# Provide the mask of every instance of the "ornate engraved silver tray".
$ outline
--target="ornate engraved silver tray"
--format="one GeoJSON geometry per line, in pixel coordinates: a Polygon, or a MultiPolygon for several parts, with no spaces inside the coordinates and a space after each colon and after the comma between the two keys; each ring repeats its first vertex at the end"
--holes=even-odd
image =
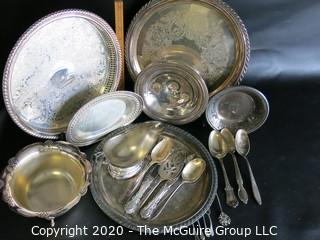
{"type": "Polygon", "coordinates": [[[125,213],[124,205],[121,201],[122,197],[128,190],[128,186],[132,186],[136,179],[132,178],[127,180],[117,180],[111,177],[108,170],[108,166],[100,156],[105,142],[112,137],[146,123],[134,124],[118,129],[111,133],[99,144],[95,150],[91,160],[93,168],[92,172],[91,191],[96,202],[103,212],[115,221],[128,228],[134,230],[139,231],[138,226],[147,226],[153,228],[157,228],[162,232],[165,226],[179,227],[184,226],[189,226],[203,216],[210,207],[214,199],[216,192],[218,183],[216,167],[210,155],[204,146],[198,140],[188,133],[176,127],[167,124],[163,124],[164,130],[161,135],[172,138],[174,145],[179,147],[185,151],[187,155],[201,158],[205,160],[207,166],[205,172],[196,183],[183,185],[170,200],[162,212],[156,218],[149,220],[145,220],[141,218],[139,214],[129,215],[125,213]]]}
{"type": "Polygon", "coordinates": [[[87,146],[95,142],[96,142],[108,133],[120,127],[130,124],[141,114],[143,106],[143,99],[136,93],[125,91],[118,91],[102,95],[92,100],[81,108],[73,117],[69,123],[66,135],[67,141],[77,146],[87,146]]]}
{"type": "Polygon", "coordinates": [[[238,15],[226,4],[219,0],[153,0],[141,9],[133,20],[127,34],[126,45],[126,59],[130,74],[134,80],[141,71],[148,65],[153,62],[160,60],[167,60],[179,62],[189,65],[198,70],[205,81],[209,90],[211,96],[228,86],[233,85],[242,79],[246,71],[250,55],[250,45],[248,35],[245,27],[238,15]]]}
{"type": "Polygon", "coordinates": [[[225,89],[210,99],[206,112],[206,117],[208,122],[213,129],[220,130],[224,128],[228,128],[235,134],[239,129],[243,129],[250,133],[256,130],[262,126],[265,122],[268,117],[269,113],[269,105],[268,101],[265,96],[261,92],[256,89],[250,87],[244,86],[238,86],[225,89]]]}
{"type": "Polygon", "coordinates": [[[173,63],[155,63],[150,65],[141,72],[138,77],[135,86],[135,92],[139,94],[145,101],[144,112],[150,117],[156,120],[160,120],[174,124],[185,124],[193,121],[200,117],[205,110],[208,102],[208,91],[205,83],[199,74],[191,68],[185,65],[173,63]]]}
{"type": "Polygon", "coordinates": [[[59,134],[65,131],[70,120],[76,111],[90,100],[106,92],[117,90],[121,66],[121,57],[119,45],[112,29],[104,20],[92,13],[80,10],[65,10],[48,15],[41,19],[29,28],[18,41],[11,52],[6,65],[3,78],[3,94],[6,107],[11,117],[19,127],[33,136],[50,139],[57,139],[59,134]]]}

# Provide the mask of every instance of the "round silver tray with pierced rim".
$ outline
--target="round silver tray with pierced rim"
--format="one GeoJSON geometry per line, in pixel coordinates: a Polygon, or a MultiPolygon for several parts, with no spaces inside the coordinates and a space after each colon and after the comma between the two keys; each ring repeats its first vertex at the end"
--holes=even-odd
{"type": "Polygon", "coordinates": [[[141,9],[133,20],[128,31],[126,42],[126,60],[129,71],[134,80],[141,71],[151,63],[161,60],[167,60],[184,63],[199,71],[206,83],[211,96],[225,88],[240,82],[246,72],[248,63],[250,56],[250,44],[248,35],[245,26],[235,11],[222,1],[218,0],[152,0],[141,9]]]}
{"type": "Polygon", "coordinates": [[[204,215],[210,207],[214,199],[217,190],[218,182],[216,167],[210,155],[205,147],[198,140],[188,133],[174,126],[162,123],[164,130],[160,135],[172,138],[174,146],[178,146],[189,156],[200,157],[205,160],[207,166],[205,171],[201,178],[194,184],[186,184],[181,187],[171,199],[164,210],[155,218],[151,220],[143,220],[139,215],[129,215],[125,214],[124,207],[120,200],[127,189],[136,179],[136,177],[125,180],[117,180],[111,177],[108,170],[108,165],[104,163],[104,158],[96,157],[101,155],[104,144],[109,139],[117,135],[146,123],[139,123],[126,126],[111,133],[99,144],[95,150],[91,159],[92,165],[92,179],[90,188],[94,199],[103,212],[116,222],[132,230],[139,231],[138,226],[147,226],[151,228],[156,228],[163,232],[165,226],[176,228],[184,226],[188,226],[194,223],[204,215]]]}
{"type": "Polygon", "coordinates": [[[118,85],[121,66],[121,57],[120,48],[113,30],[103,19],[92,13],[81,10],[71,9],[53,13],[41,19],[31,26],[20,38],[11,52],[6,65],[3,78],[3,92],[5,105],[11,117],[20,128],[33,136],[50,139],[57,139],[58,135],[66,131],[68,123],[74,114],[79,108],[92,99],[104,93],[116,90],[118,85]]]}

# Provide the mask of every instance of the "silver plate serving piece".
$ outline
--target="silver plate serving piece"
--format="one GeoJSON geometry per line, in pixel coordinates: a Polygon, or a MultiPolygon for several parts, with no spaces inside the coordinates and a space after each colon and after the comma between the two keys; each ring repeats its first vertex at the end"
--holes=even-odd
{"type": "Polygon", "coordinates": [[[6,107],[11,117],[19,127],[33,136],[50,139],[57,139],[58,135],[66,131],[68,123],[76,111],[87,102],[103,93],[116,90],[119,80],[121,65],[121,57],[119,45],[112,29],[104,20],[92,13],[80,10],[65,10],[48,15],[41,19],[29,28],[18,41],[11,52],[6,65],[3,78],[3,94],[6,107]]]}
{"type": "Polygon", "coordinates": [[[248,35],[245,27],[238,15],[226,4],[222,1],[218,0],[153,0],[144,6],[137,14],[132,22],[127,34],[126,45],[126,60],[129,71],[133,79],[148,65],[154,61],[163,60],[170,60],[183,63],[189,65],[198,70],[205,81],[209,90],[211,96],[228,86],[233,85],[241,80],[245,74],[250,56],[250,45],[248,35]]]}
{"type": "Polygon", "coordinates": [[[141,95],[145,102],[144,112],[150,117],[156,120],[160,120],[174,124],[185,124],[193,121],[200,117],[205,110],[209,98],[208,95],[208,91],[204,81],[198,73],[186,65],[171,63],[154,63],[143,70],[138,77],[135,86],[135,92],[141,95]]]}
{"type": "MultiPolygon", "coordinates": [[[[125,204],[120,200],[127,191],[129,186],[136,181],[136,177],[125,180],[118,180],[110,176],[108,166],[105,162],[103,157],[96,157],[101,155],[105,142],[111,138],[145,124],[144,123],[130,125],[116,130],[108,135],[96,148],[92,158],[93,174],[92,173],[91,191],[96,202],[103,212],[115,221],[128,228],[134,230],[139,231],[138,226],[146,226],[152,228],[158,228],[162,233],[165,226],[176,228],[184,226],[189,226],[203,216],[210,207],[214,199],[216,193],[218,181],[216,167],[210,155],[204,146],[190,134],[176,127],[167,124],[163,124],[164,129],[160,136],[165,137],[172,138],[174,151],[171,153],[183,152],[184,159],[188,159],[201,158],[205,160],[207,166],[205,171],[197,182],[190,184],[185,184],[181,186],[169,201],[164,209],[155,218],[149,219],[142,218],[139,213],[133,214],[126,214],[125,209],[125,204]]],[[[155,171],[149,170],[152,172],[146,175],[150,176],[155,171]]],[[[154,192],[160,191],[156,188],[154,192]]],[[[151,157],[147,156],[146,161],[151,157]]]]}
{"type": "Polygon", "coordinates": [[[81,108],[73,117],[69,123],[66,135],[66,139],[71,143],[77,146],[86,146],[96,142],[108,133],[120,127],[130,124],[141,114],[143,106],[143,100],[138,94],[126,91],[118,91],[105,94],[92,100],[81,108]]]}
{"type": "Polygon", "coordinates": [[[9,160],[9,163],[0,177],[0,187],[4,201],[8,203],[11,208],[21,215],[28,217],[38,217],[50,220],[52,225],[54,225],[54,218],[63,214],[69,210],[79,202],[81,197],[86,194],[89,183],[91,171],[91,167],[90,162],[86,160],[86,155],[77,148],[66,142],[57,142],[47,141],[43,143],[37,143],[27,146],[17,153],[15,157],[9,160]]]}
{"type": "Polygon", "coordinates": [[[250,133],[256,130],[262,126],[266,120],[269,114],[269,104],[267,99],[261,92],[256,89],[250,87],[242,86],[236,87],[228,88],[211,98],[207,107],[206,114],[207,120],[211,127],[217,130],[220,130],[224,128],[228,128],[235,134],[238,129],[243,129],[250,133]]]}

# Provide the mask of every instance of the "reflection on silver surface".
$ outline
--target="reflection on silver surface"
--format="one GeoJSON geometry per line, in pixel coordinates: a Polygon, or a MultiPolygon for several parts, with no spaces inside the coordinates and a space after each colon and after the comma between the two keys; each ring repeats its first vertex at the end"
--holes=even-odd
{"type": "Polygon", "coordinates": [[[189,67],[178,64],[172,62],[168,63],[162,63],[158,62],[149,66],[139,74],[135,87],[135,92],[139,94],[143,97],[145,105],[144,112],[152,118],[176,124],[184,124],[193,121],[199,117],[205,110],[206,105],[208,101],[208,93],[207,88],[203,80],[198,73],[189,67]]]}
{"type": "MultiPolygon", "coordinates": [[[[131,131],[125,131],[111,137],[104,141],[103,154],[108,165],[108,169],[111,176],[116,179],[127,179],[132,177],[138,173],[145,164],[144,160],[153,148],[157,142],[163,129],[161,122],[146,122],[146,123],[137,127],[131,131]]],[[[132,189],[127,190],[131,191],[132,189]]]]}
{"type": "Polygon", "coordinates": [[[118,91],[116,92],[108,93],[94,99],[82,107],[72,118],[68,127],[66,136],[68,141],[78,146],[86,146],[95,142],[96,142],[108,133],[118,128],[129,124],[135,120],[139,116],[142,111],[143,105],[143,101],[141,97],[135,93],[124,91],[118,91]]]}
{"type": "Polygon", "coordinates": [[[253,88],[244,86],[229,88],[219,93],[215,96],[211,98],[207,107],[206,114],[207,120],[211,127],[217,130],[220,130],[224,128],[228,128],[234,135],[238,129],[244,129],[249,132],[253,132],[263,125],[267,118],[269,113],[269,105],[267,100],[263,94],[259,91],[253,88]]]}
{"type": "Polygon", "coordinates": [[[24,130],[34,136],[54,139],[59,134],[66,130],[69,121],[75,112],[88,101],[102,94],[116,89],[118,84],[120,68],[120,50],[114,32],[106,22],[99,17],[89,12],[78,10],[66,10],[46,16],[34,25],[21,37],[12,51],[7,63],[4,75],[4,85],[3,89],[6,106],[13,120],[24,130]]]}
{"type": "MultiPolygon", "coordinates": [[[[182,186],[168,203],[159,216],[151,220],[145,220],[141,218],[139,214],[129,215],[125,214],[124,205],[119,200],[131,183],[136,181],[136,178],[119,181],[110,176],[107,166],[100,159],[93,159],[93,169],[91,191],[96,202],[101,209],[110,217],[115,221],[124,226],[134,230],[139,230],[137,226],[145,225],[152,228],[159,228],[161,233],[166,225],[176,227],[187,226],[191,224],[201,217],[208,210],[212,203],[216,192],[217,184],[217,175],[215,166],[213,161],[205,147],[196,139],[184,131],[171,125],[163,124],[164,130],[160,136],[170,137],[173,141],[173,146],[177,149],[182,149],[188,156],[192,155],[193,158],[200,157],[206,161],[207,166],[206,170],[200,179],[196,183],[182,186]]],[[[126,127],[116,130],[108,135],[104,141],[96,148],[95,153],[101,152],[105,141],[113,136],[125,131],[130,131],[146,123],[131,125],[126,127]]]]}
{"type": "Polygon", "coordinates": [[[77,148],[66,142],[54,142],[48,141],[44,143],[36,143],[28,146],[23,149],[13,158],[9,162],[0,180],[4,180],[3,199],[18,213],[27,217],[38,217],[50,220],[54,225],[54,218],[63,214],[69,210],[78,203],[81,197],[86,193],[89,182],[91,171],[91,165],[86,159],[86,155],[77,148]]]}
{"type": "Polygon", "coordinates": [[[205,80],[211,95],[234,83],[242,78],[246,70],[250,52],[249,39],[245,28],[242,22],[238,16],[231,8],[221,1],[203,0],[204,1],[188,0],[180,0],[176,1],[164,0],[154,0],[147,4],[140,10],[131,24],[128,34],[126,46],[127,50],[126,54],[126,58],[131,75],[134,80],[140,72],[151,63],[159,60],[180,62],[190,66],[199,71],[203,79],[205,80]]]}

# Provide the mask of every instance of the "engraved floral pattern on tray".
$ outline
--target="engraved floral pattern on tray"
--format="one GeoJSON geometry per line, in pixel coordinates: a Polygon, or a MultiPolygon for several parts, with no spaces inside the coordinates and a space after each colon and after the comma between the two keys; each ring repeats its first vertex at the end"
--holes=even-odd
{"type": "Polygon", "coordinates": [[[201,6],[192,5],[181,6],[173,8],[168,12],[164,11],[158,14],[162,17],[149,20],[150,25],[145,28],[145,33],[141,35],[140,42],[143,42],[141,49],[140,63],[145,66],[151,62],[163,58],[179,58],[186,61],[199,71],[210,87],[212,85],[229,71],[234,60],[235,42],[231,34],[228,29],[227,24],[217,12],[206,9],[201,6]],[[167,55],[181,54],[180,46],[183,46],[182,50],[189,52],[190,57],[186,56],[182,59],[181,56],[169,56],[167,55]],[[170,48],[172,52],[177,46],[176,53],[170,53],[170,48]]]}
{"type": "Polygon", "coordinates": [[[41,29],[34,35],[30,37],[15,62],[11,85],[13,104],[18,111],[23,120],[40,129],[56,129],[65,128],[71,117],[82,105],[90,100],[94,97],[99,96],[103,90],[105,82],[110,70],[109,65],[108,49],[105,47],[103,38],[94,26],[86,20],[77,18],[68,18],[53,22],[41,29]]]}

